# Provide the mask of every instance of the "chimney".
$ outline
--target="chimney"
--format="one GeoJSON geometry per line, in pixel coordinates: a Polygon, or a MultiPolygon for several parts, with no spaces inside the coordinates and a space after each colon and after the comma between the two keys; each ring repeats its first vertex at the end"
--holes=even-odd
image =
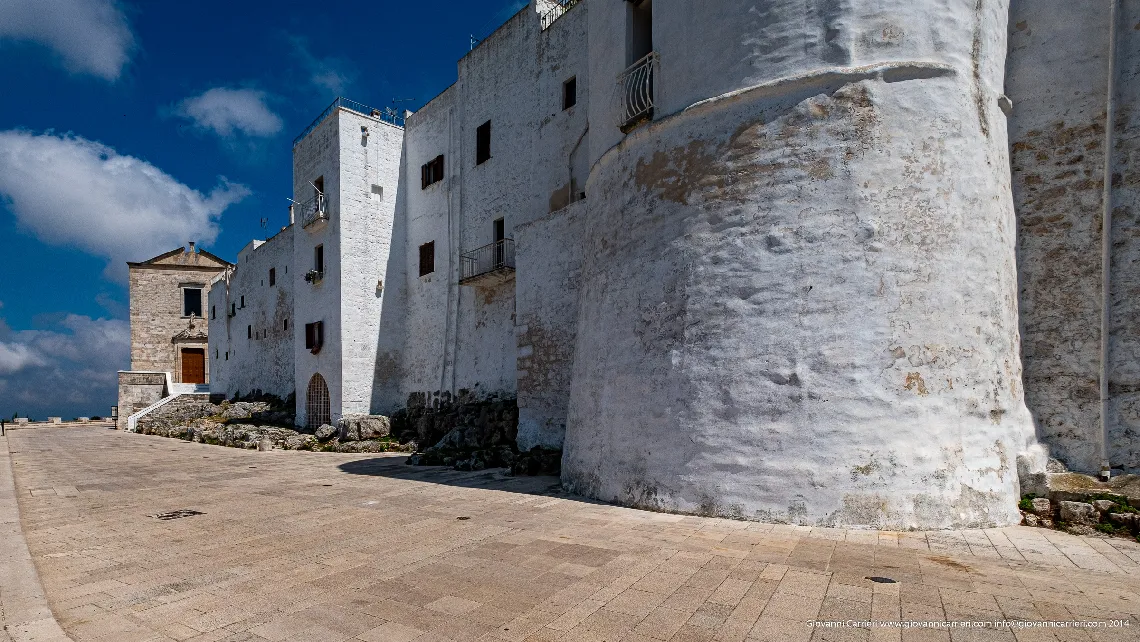
{"type": "Polygon", "coordinates": [[[189,245],[189,249],[188,253],[190,254],[194,254],[195,252],[195,242],[190,240],[189,245]]]}

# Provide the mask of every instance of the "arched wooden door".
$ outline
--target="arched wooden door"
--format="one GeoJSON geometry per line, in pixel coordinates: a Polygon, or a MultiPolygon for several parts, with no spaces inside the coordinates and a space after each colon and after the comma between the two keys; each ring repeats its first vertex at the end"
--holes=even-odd
{"type": "Polygon", "coordinates": [[[306,406],[307,425],[311,430],[331,422],[330,397],[327,385],[322,375],[317,373],[312,376],[307,387],[306,406]]]}

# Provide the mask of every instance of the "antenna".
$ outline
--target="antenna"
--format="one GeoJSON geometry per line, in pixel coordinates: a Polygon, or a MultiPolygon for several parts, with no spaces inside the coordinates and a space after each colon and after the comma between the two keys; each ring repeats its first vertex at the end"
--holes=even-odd
{"type": "Polygon", "coordinates": [[[260,218],[260,225],[263,230],[264,235],[265,233],[266,240],[268,240],[267,228],[268,226],[268,218],[260,218]]]}

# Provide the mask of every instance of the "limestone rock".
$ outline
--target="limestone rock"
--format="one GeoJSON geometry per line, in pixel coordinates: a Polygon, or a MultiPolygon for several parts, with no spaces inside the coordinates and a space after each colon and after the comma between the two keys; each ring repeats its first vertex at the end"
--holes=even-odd
{"type": "Polygon", "coordinates": [[[1031,513],[1023,513],[1023,524],[1027,526],[1034,527],[1038,527],[1040,524],[1040,520],[1035,514],[1031,513]]]}
{"type": "Polygon", "coordinates": [[[1099,500],[1095,500],[1091,502],[1098,512],[1105,513],[1109,512],[1116,508],[1116,502],[1105,499],[1101,499],[1099,500]]]}
{"type": "Polygon", "coordinates": [[[1131,529],[1137,528],[1137,514],[1133,513],[1109,513],[1107,516],[1109,522],[1115,525],[1131,529]]]}
{"type": "Polygon", "coordinates": [[[258,443],[258,451],[271,451],[274,446],[273,441],[267,437],[263,437],[258,443]]]}
{"type": "Polygon", "coordinates": [[[360,441],[376,439],[389,436],[391,429],[391,423],[388,417],[379,415],[348,415],[339,420],[339,440],[344,441],[360,441]]]}
{"type": "Polygon", "coordinates": [[[1032,512],[1039,517],[1050,517],[1052,514],[1052,505],[1049,499],[1045,498],[1034,498],[1032,501],[1032,512]]]}
{"type": "Polygon", "coordinates": [[[324,424],[316,429],[315,434],[316,438],[320,441],[326,441],[330,439],[338,433],[338,428],[328,424],[324,424]]]}
{"type": "Polygon", "coordinates": [[[1090,525],[1099,523],[1099,514],[1094,506],[1091,504],[1081,502],[1063,501],[1060,504],[1060,519],[1071,524],[1077,524],[1090,525]]]}

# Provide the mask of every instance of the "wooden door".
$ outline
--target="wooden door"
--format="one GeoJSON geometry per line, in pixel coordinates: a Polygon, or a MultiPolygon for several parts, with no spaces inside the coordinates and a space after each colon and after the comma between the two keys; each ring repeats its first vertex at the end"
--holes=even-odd
{"type": "Polygon", "coordinates": [[[181,350],[182,362],[182,383],[189,383],[202,384],[206,383],[205,374],[205,350],[187,348],[181,350]]]}

